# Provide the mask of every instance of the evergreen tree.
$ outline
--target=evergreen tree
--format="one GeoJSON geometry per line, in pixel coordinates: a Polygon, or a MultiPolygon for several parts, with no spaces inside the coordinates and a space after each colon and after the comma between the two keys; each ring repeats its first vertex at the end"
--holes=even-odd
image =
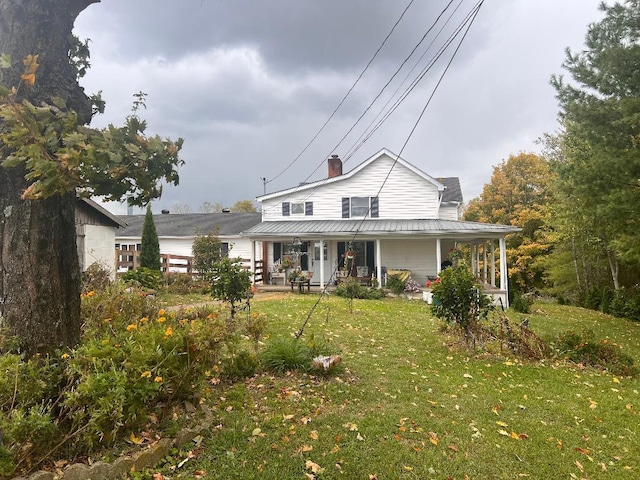
{"type": "Polygon", "coordinates": [[[143,225],[141,244],[140,262],[140,266],[146,268],[159,271],[161,270],[159,241],[150,205],[147,208],[143,225]]]}
{"type": "MultiPolygon", "coordinates": [[[[572,82],[566,82],[559,76],[551,78],[560,103],[563,128],[561,145],[565,146],[561,161],[556,164],[559,177],[559,192],[567,199],[566,207],[570,209],[571,217],[586,219],[581,224],[583,237],[591,240],[593,246],[604,252],[609,266],[610,282],[616,289],[625,285],[619,275],[625,271],[637,271],[640,264],[640,122],[640,78],[637,73],[640,68],[640,0],[628,0],[608,5],[602,2],[601,9],[605,15],[601,21],[588,26],[584,51],[576,53],[568,50],[563,67],[571,74],[572,82]]],[[[627,283],[637,281],[637,277],[628,279],[627,283]]],[[[566,235],[573,242],[576,236],[566,235]]]]}

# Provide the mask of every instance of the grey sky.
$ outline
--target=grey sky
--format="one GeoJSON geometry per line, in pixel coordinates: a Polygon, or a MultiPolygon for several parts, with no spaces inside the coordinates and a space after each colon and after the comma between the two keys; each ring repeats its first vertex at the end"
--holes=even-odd
{"type": "MultiPolygon", "coordinates": [[[[181,203],[196,211],[204,201],[230,206],[238,200],[252,199],[263,193],[262,176],[271,180],[292,162],[333,111],[410,1],[366,0],[104,0],[83,12],[76,23],[76,35],[90,39],[92,69],[81,82],[90,94],[102,89],[108,110],[92,124],[119,123],[130,111],[134,92],[146,91],[148,132],[185,140],[180,187],[165,187],[162,199],[153,203],[154,212],[181,203]]],[[[487,0],[402,156],[432,176],[460,176],[465,201],[477,196],[491,175],[493,166],[519,151],[539,151],[535,139],[556,129],[557,103],[548,78],[561,72],[565,46],[580,51],[588,24],[601,18],[597,0],[487,0]]],[[[334,152],[344,159],[382,104],[377,104],[340,147],[333,149],[448,3],[444,0],[415,0],[377,58],[327,128],[291,168],[267,185],[267,193],[291,187],[306,179],[316,169],[313,180],[326,176],[325,158],[334,152]]],[[[384,147],[398,154],[451,54],[446,54],[387,122],[346,162],[345,172],[384,147]]],[[[460,6],[450,25],[456,25],[477,1],[455,0],[460,6]]],[[[393,92],[409,69],[405,69],[389,89],[393,92]]],[[[117,204],[105,205],[118,214],[127,209],[117,204]]]]}

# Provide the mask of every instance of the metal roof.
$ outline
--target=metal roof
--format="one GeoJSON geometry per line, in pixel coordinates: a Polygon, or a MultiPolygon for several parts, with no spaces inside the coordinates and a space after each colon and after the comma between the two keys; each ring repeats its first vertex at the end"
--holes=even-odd
{"type": "MultiPolygon", "coordinates": [[[[189,237],[200,234],[204,235],[215,232],[219,228],[218,236],[237,236],[242,232],[261,222],[261,213],[200,213],[198,214],[167,214],[153,215],[154,224],[159,237],[189,237]]],[[[119,216],[127,225],[125,229],[117,233],[117,237],[141,237],[145,214],[140,215],[119,216]]]]}
{"type": "Polygon", "coordinates": [[[439,219],[379,219],[351,220],[316,220],[294,221],[269,221],[260,223],[243,232],[242,236],[255,238],[262,237],[277,237],[300,236],[323,238],[331,237],[350,236],[356,233],[367,234],[377,236],[392,236],[405,237],[409,235],[432,236],[497,237],[520,231],[518,227],[502,225],[439,219]]]}

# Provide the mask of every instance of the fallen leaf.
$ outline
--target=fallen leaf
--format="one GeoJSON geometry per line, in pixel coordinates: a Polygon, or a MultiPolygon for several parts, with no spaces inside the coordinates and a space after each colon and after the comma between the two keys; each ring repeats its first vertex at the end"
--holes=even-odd
{"type": "Polygon", "coordinates": [[[314,440],[318,440],[319,436],[317,431],[315,430],[314,430],[310,432],[310,437],[314,440]]]}
{"type": "Polygon", "coordinates": [[[473,379],[472,378],[474,377],[471,374],[467,373],[466,373],[462,376],[465,378],[473,379]]]}
{"type": "Polygon", "coordinates": [[[584,472],[584,468],[582,464],[577,460],[575,460],[574,463],[580,471],[581,473],[584,472]]]}
{"type": "Polygon", "coordinates": [[[318,464],[308,459],[305,463],[305,468],[308,470],[312,470],[310,471],[314,474],[322,473],[325,469],[318,464]]]}
{"type": "Polygon", "coordinates": [[[503,427],[507,427],[509,425],[505,422],[501,421],[496,421],[496,424],[503,427]]]}
{"type": "Polygon", "coordinates": [[[502,429],[497,432],[501,435],[505,436],[509,436],[510,434],[506,430],[502,429]]]}
{"type": "Polygon", "coordinates": [[[262,432],[260,428],[256,428],[252,431],[252,435],[254,436],[258,436],[262,432]]]}
{"type": "Polygon", "coordinates": [[[449,445],[448,448],[456,452],[460,451],[459,450],[459,448],[455,445],[451,444],[453,445],[449,445]]]}

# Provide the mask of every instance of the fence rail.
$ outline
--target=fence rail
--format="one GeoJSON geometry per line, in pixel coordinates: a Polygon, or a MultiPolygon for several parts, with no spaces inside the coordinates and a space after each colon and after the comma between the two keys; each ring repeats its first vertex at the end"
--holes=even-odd
{"type": "MultiPolygon", "coordinates": [[[[198,273],[193,267],[193,257],[191,256],[168,254],[161,254],[161,270],[164,274],[173,273],[179,273],[193,275],[198,273]]],[[[115,254],[116,271],[119,275],[140,267],[140,252],[137,250],[128,250],[116,249],[115,254]]],[[[254,279],[254,283],[263,283],[263,260],[256,260],[253,265],[254,279]]],[[[250,269],[251,259],[241,259],[244,268],[250,269]]]]}

